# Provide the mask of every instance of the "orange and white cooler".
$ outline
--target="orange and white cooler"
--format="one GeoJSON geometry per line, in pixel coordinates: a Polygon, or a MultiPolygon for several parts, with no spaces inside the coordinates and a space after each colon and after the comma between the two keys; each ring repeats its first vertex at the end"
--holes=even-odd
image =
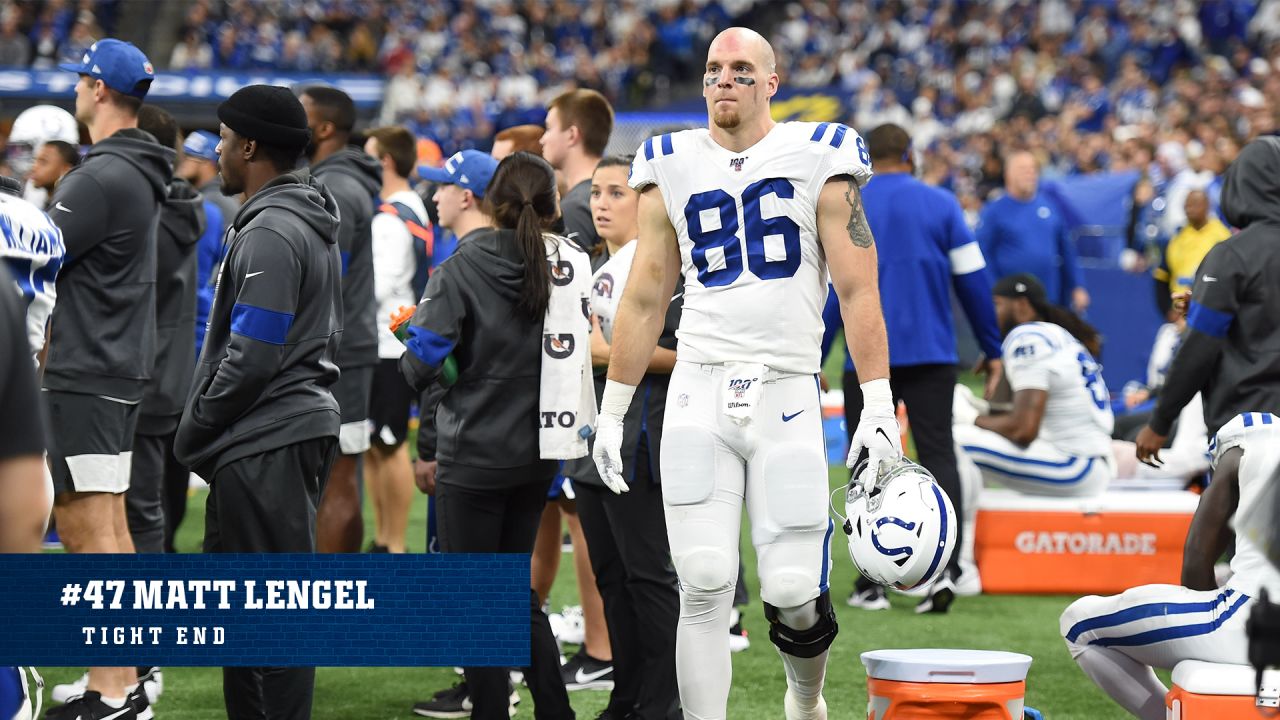
{"type": "Polygon", "coordinates": [[[1033,659],[1029,656],[1012,652],[953,649],[887,649],[862,653],[861,658],[867,672],[868,694],[867,720],[1020,720],[1023,716],[1026,676],[1033,659]]]}
{"type": "Polygon", "coordinates": [[[1077,498],[1031,496],[1000,488],[983,489],[976,521],[975,556],[985,593],[1018,593],[1115,594],[1135,586],[1147,584],[1178,584],[1186,535],[1200,496],[1181,490],[1118,490],[1113,488],[1099,497],[1077,498]]]}
{"type": "Polygon", "coordinates": [[[1166,697],[1166,720],[1259,720],[1263,718],[1275,718],[1280,701],[1280,685],[1275,674],[1270,672],[1264,674],[1262,689],[1256,687],[1257,678],[1253,668],[1243,665],[1233,665],[1195,661],[1183,661],[1174,668],[1172,675],[1172,687],[1166,697]]]}

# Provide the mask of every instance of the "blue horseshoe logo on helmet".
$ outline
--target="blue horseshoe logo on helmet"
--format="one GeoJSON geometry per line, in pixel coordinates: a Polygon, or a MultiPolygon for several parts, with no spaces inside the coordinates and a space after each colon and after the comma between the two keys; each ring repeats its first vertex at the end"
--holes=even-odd
{"type": "Polygon", "coordinates": [[[889,557],[895,557],[900,555],[911,556],[913,552],[912,548],[908,546],[887,548],[881,545],[878,539],[878,532],[880,528],[887,524],[895,525],[909,532],[916,528],[916,523],[905,521],[895,517],[887,516],[876,519],[875,526],[876,532],[871,533],[871,542],[878,552],[889,557]]]}

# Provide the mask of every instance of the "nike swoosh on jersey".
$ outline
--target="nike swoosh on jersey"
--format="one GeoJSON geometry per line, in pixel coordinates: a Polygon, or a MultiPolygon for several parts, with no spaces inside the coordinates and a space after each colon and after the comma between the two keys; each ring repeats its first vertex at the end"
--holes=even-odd
{"type": "Polygon", "coordinates": [[[593,672],[589,673],[585,672],[583,668],[579,668],[575,675],[575,682],[579,684],[584,684],[595,680],[613,671],[612,666],[593,672]]]}
{"type": "Polygon", "coordinates": [[[110,715],[100,718],[100,720],[112,720],[123,716],[132,710],[131,706],[126,703],[124,707],[117,712],[110,715]]]}
{"type": "Polygon", "coordinates": [[[803,408],[802,410],[797,412],[790,415],[783,413],[782,416],[782,422],[789,422],[800,414],[804,412],[803,408]]]}
{"type": "Polygon", "coordinates": [[[245,279],[246,280],[255,276],[263,274],[265,271],[256,271],[258,272],[248,273],[246,274],[245,279]]]}
{"type": "Polygon", "coordinates": [[[1209,282],[1213,282],[1217,281],[1217,278],[1213,276],[1207,276],[1207,275],[1203,277],[1204,282],[1208,283],[1209,282]]]}
{"type": "Polygon", "coordinates": [[[68,213],[72,213],[73,211],[64,205],[60,201],[55,204],[55,209],[68,213]]]}

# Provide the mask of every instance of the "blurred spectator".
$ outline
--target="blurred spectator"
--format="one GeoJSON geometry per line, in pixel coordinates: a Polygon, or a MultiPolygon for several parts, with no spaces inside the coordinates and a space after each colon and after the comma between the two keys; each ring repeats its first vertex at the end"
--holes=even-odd
{"type": "Polygon", "coordinates": [[[1198,268],[1205,255],[1217,244],[1229,238],[1232,232],[1216,217],[1210,215],[1208,194],[1202,190],[1192,190],[1187,194],[1184,204],[1187,223],[1169,243],[1165,250],[1163,262],[1153,271],[1157,306],[1166,317],[1171,312],[1173,295],[1190,292],[1198,268]]]}
{"type": "Polygon", "coordinates": [[[29,63],[31,55],[31,47],[26,38],[21,34],[16,13],[8,12],[0,23],[0,67],[23,67],[29,63]]]}
{"type": "Polygon", "coordinates": [[[78,147],[64,141],[54,140],[43,144],[36,152],[29,179],[33,186],[44,191],[51,197],[56,184],[73,168],[81,162],[78,147]]]}
{"type": "Polygon", "coordinates": [[[185,34],[182,42],[175,47],[170,57],[169,69],[177,71],[192,69],[209,69],[213,63],[213,50],[211,46],[201,35],[198,31],[188,30],[185,34]]]}
{"type": "Polygon", "coordinates": [[[1014,152],[1006,159],[1004,172],[1007,195],[985,205],[976,233],[984,257],[990,260],[994,277],[1005,277],[1019,273],[1030,273],[1040,280],[1051,303],[1065,306],[1069,303],[1076,312],[1082,312],[1089,305],[1089,295],[1082,285],[1074,245],[1068,234],[1068,229],[1060,208],[1039,190],[1039,168],[1035,156],[1028,152],[1014,152]]]}
{"type": "Polygon", "coordinates": [[[542,156],[541,139],[545,131],[540,125],[522,125],[504,129],[495,135],[491,155],[498,161],[516,152],[530,152],[542,156]]]}

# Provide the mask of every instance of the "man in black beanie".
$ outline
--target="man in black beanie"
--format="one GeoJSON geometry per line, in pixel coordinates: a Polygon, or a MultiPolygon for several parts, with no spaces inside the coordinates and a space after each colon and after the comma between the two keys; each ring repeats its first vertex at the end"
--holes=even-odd
{"type": "MultiPolygon", "coordinates": [[[[178,429],[174,454],[210,483],[204,544],[206,552],[315,552],[315,513],[338,445],[339,408],[330,388],[340,375],[335,360],[342,324],[339,252],[336,243],[339,210],[331,195],[304,170],[294,170],[310,136],[304,111],[292,93],[283,88],[255,84],[239,90],[217,108],[220,125],[219,162],[224,194],[244,193],[246,198],[229,231],[227,256],[220,269],[207,332],[192,391],[178,429]]],[[[224,668],[224,698],[229,718],[309,719],[315,678],[313,668],[224,668]]]]}

